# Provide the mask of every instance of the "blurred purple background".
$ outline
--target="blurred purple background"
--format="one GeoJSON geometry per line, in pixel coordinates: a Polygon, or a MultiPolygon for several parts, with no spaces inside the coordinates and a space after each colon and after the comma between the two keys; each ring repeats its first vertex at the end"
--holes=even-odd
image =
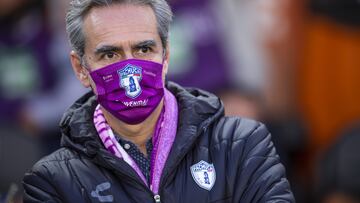
{"type": "MultiPolygon", "coordinates": [[[[306,1],[278,0],[169,0],[175,14],[170,36],[171,58],[168,80],[176,81],[184,86],[194,86],[213,92],[222,98],[226,109],[226,114],[252,118],[264,122],[272,133],[274,142],[286,168],[297,202],[347,203],[360,201],[360,181],[355,171],[360,171],[360,151],[355,147],[350,147],[345,143],[357,143],[360,136],[359,128],[360,111],[360,2],[356,0],[310,0],[306,1]],[[338,158],[346,161],[335,162],[338,158]],[[340,170],[341,168],[354,170],[340,170]]],[[[68,57],[70,50],[67,40],[64,21],[66,8],[70,0],[53,1],[37,0],[0,0],[0,202],[21,202],[21,180],[23,175],[37,160],[59,147],[60,133],[57,126],[62,114],[76,99],[89,90],[83,88],[74,75],[68,57]]]]}

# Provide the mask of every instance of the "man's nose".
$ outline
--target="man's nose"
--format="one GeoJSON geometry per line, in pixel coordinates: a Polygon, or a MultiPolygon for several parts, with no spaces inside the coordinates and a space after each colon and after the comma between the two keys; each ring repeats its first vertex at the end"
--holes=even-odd
{"type": "Polygon", "coordinates": [[[124,53],[123,60],[135,59],[134,58],[134,57],[131,51],[127,51],[124,53]]]}

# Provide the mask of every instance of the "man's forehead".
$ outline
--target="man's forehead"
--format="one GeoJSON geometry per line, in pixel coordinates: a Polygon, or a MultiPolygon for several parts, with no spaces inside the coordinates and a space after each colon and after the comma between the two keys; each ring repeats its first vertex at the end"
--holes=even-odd
{"type": "Polygon", "coordinates": [[[103,23],[107,24],[111,22],[113,23],[115,22],[118,24],[138,24],[140,23],[144,25],[149,24],[156,22],[156,18],[154,12],[150,6],[143,5],[121,4],[113,4],[109,6],[95,7],[91,9],[84,19],[85,22],[93,23],[96,25],[103,24],[103,23]]]}
{"type": "Polygon", "coordinates": [[[153,11],[150,6],[145,6],[122,4],[115,4],[108,7],[101,7],[92,9],[84,20],[84,32],[87,42],[92,43],[93,47],[97,47],[101,44],[115,45],[114,43],[130,42],[135,43],[150,39],[159,40],[160,38],[158,32],[156,19],[153,11]]]}

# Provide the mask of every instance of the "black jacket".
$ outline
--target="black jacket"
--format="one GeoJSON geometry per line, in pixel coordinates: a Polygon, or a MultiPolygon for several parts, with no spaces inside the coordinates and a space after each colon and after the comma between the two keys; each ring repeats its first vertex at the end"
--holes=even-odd
{"type": "MultiPolygon", "coordinates": [[[[285,170],[279,159],[272,142],[271,137],[264,125],[255,121],[233,117],[224,117],[224,111],[221,101],[213,95],[197,89],[185,89],[173,83],[168,83],[167,87],[176,96],[179,107],[179,120],[176,138],[174,144],[164,168],[163,174],[161,178],[159,193],[161,202],[174,203],[229,202],[295,202],[285,175],[285,170]],[[202,188],[195,182],[192,176],[190,166],[203,161],[214,165],[216,176],[215,183],[210,191],[202,188]]],[[[155,202],[154,195],[128,164],[109,153],[102,145],[97,135],[92,121],[94,109],[97,104],[94,96],[90,93],[77,101],[64,116],[61,123],[62,135],[62,148],[39,161],[30,172],[26,173],[23,181],[25,202],[72,202],[76,203],[89,202],[155,202]]]]}

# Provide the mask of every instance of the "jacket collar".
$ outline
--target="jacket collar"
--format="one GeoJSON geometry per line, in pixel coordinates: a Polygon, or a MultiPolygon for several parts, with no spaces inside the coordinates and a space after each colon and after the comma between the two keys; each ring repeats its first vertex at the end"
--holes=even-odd
{"type": "Polygon", "coordinates": [[[61,142],[61,146],[71,148],[89,155],[86,149],[86,144],[90,142],[93,143],[99,143],[100,147],[100,140],[96,134],[96,130],[93,123],[93,116],[97,103],[96,98],[92,91],[90,91],[77,100],[64,114],[60,122],[60,128],[62,135],[61,142]]]}
{"type": "MultiPolygon", "coordinates": [[[[179,118],[177,134],[172,150],[169,156],[170,161],[180,159],[186,149],[192,146],[201,130],[224,114],[224,108],[219,98],[212,94],[195,88],[188,88],[186,89],[173,82],[167,82],[167,88],[173,93],[177,100],[179,107],[179,118]]],[[[88,155],[95,153],[94,150],[103,148],[99,139],[92,121],[95,108],[98,103],[93,93],[89,92],[76,101],[68,110],[64,115],[60,123],[60,125],[62,136],[61,146],[69,147],[82,152],[88,155]],[[89,145],[93,145],[92,150],[89,150],[89,145]]],[[[167,163],[165,167],[173,164],[167,163]]]]}

